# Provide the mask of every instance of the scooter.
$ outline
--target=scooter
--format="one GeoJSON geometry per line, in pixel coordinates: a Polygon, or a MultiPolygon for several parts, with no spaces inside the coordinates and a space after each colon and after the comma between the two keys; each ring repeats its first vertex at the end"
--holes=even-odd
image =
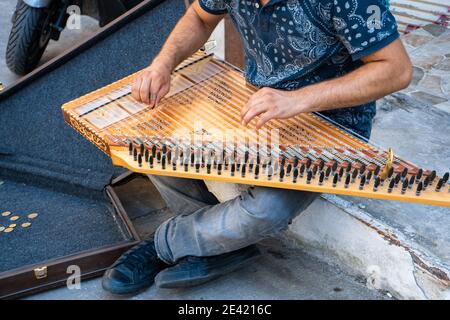
{"type": "Polygon", "coordinates": [[[16,8],[12,18],[12,27],[9,38],[6,51],[6,64],[11,71],[19,75],[27,74],[37,66],[50,40],[51,39],[57,41],[65,27],[71,14],[75,13],[74,8],[81,14],[91,16],[99,22],[99,26],[102,27],[144,0],[18,0],[16,8]]]}

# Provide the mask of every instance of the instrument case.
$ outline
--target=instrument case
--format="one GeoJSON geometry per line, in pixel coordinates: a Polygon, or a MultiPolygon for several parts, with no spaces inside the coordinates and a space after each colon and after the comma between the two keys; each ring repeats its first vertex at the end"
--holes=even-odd
{"type": "Polygon", "coordinates": [[[43,185],[25,183],[21,181],[6,179],[1,176],[0,197],[2,211],[6,206],[12,210],[9,216],[0,218],[1,223],[15,216],[20,218],[13,222],[17,225],[11,233],[0,232],[1,259],[0,264],[0,298],[14,298],[66,284],[69,277],[79,276],[83,279],[101,275],[125,250],[138,243],[140,239],[114,188],[115,184],[120,184],[126,175],[118,176],[111,185],[105,187],[103,194],[99,192],[95,196],[78,193],[67,193],[66,190],[56,189],[43,185]],[[24,220],[32,224],[26,228],[20,227],[24,220]],[[37,217],[33,219],[26,217],[31,213],[38,213],[37,217]]]}
{"type": "MultiPolygon", "coordinates": [[[[68,278],[75,275],[73,266],[78,266],[83,278],[99,275],[117,259],[125,250],[139,241],[139,237],[116,191],[116,186],[122,185],[134,176],[112,166],[110,159],[66,124],[61,113],[62,104],[132,73],[145,67],[158,52],[165,39],[185,10],[185,2],[177,0],[147,0],[112,22],[78,45],[43,65],[0,93],[0,227],[6,228],[0,232],[0,298],[12,298],[66,284],[68,278]],[[30,213],[38,213],[37,217],[29,218],[30,213]]],[[[128,208],[132,206],[132,200],[128,197],[128,208]]]]}

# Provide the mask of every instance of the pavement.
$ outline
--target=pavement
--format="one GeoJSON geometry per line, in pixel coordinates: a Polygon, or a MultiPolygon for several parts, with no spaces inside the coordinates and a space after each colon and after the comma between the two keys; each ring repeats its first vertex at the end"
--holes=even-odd
{"type": "MultiPolygon", "coordinates": [[[[167,300],[172,299],[179,300],[190,299],[199,300],[222,299],[227,300],[236,299],[259,300],[285,299],[314,300],[320,299],[335,300],[375,300],[390,299],[387,293],[371,290],[366,287],[364,278],[354,277],[349,275],[337,267],[326,263],[295,246],[291,246],[279,239],[269,239],[260,244],[263,254],[253,265],[249,266],[206,284],[188,289],[159,289],[154,286],[139,295],[125,298],[139,300],[160,299],[167,300]]],[[[102,290],[100,278],[83,282],[80,289],[73,289],[61,288],[31,296],[29,300],[76,299],[99,299],[106,300],[120,298],[111,295],[102,290]]]]}

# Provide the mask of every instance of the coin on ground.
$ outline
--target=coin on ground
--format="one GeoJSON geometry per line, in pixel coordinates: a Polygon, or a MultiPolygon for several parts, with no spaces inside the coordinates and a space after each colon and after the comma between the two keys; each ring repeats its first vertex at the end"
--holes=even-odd
{"type": "Polygon", "coordinates": [[[8,227],[10,228],[6,228],[3,232],[8,233],[12,232],[14,229],[15,228],[8,227]]]}
{"type": "Polygon", "coordinates": [[[23,223],[22,222],[21,227],[26,228],[27,228],[32,224],[29,222],[24,222],[26,223],[23,223]]]}
{"type": "Polygon", "coordinates": [[[38,215],[38,213],[32,213],[28,215],[29,220],[30,219],[33,219],[37,217],[38,215]]]}
{"type": "Polygon", "coordinates": [[[9,219],[12,221],[15,221],[19,219],[21,217],[17,216],[13,216],[9,219]]]}
{"type": "Polygon", "coordinates": [[[5,217],[8,216],[12,213],[8,211],[6,211],[1,214],[4,218],[5,217]]]}
{"type": "Polygon", "coordinates": [[[16,224],[11,224],[10,223],[9,228],[14,228],[18,225],[16,224]]]}
{"type": "Polygon", "coordinates": [[[5,227],[1,226],[0,227],[0,232],[4,231],[5,229],[5,227]]]}

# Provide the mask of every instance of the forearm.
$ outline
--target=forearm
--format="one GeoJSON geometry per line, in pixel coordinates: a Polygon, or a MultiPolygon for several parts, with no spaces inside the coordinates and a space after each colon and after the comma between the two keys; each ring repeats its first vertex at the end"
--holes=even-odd
{"type": "Polygon", "coordinates": [[[402,89],[409,84],[409,78],[408,71],[403,72],[399,72],[385,61],[374,61],[366,64],[344,76],[312,85],[303,88],[298,91],[298,95],[301,102],[302,97],[307,97],[305,102],[306,112],[321,111],[356,106],[370,102],[394,92],[402,89]]]}
{"type": "Polygon", "coordinates": [[[180,63],[202,47],[209,37],[214,29],[215,25],[209,25],[203,22],[203,21],[192,7],[190,7],[174,28],[157,56],[153,61],[153,63],[161,64],[172,70],[180,63]]]}

